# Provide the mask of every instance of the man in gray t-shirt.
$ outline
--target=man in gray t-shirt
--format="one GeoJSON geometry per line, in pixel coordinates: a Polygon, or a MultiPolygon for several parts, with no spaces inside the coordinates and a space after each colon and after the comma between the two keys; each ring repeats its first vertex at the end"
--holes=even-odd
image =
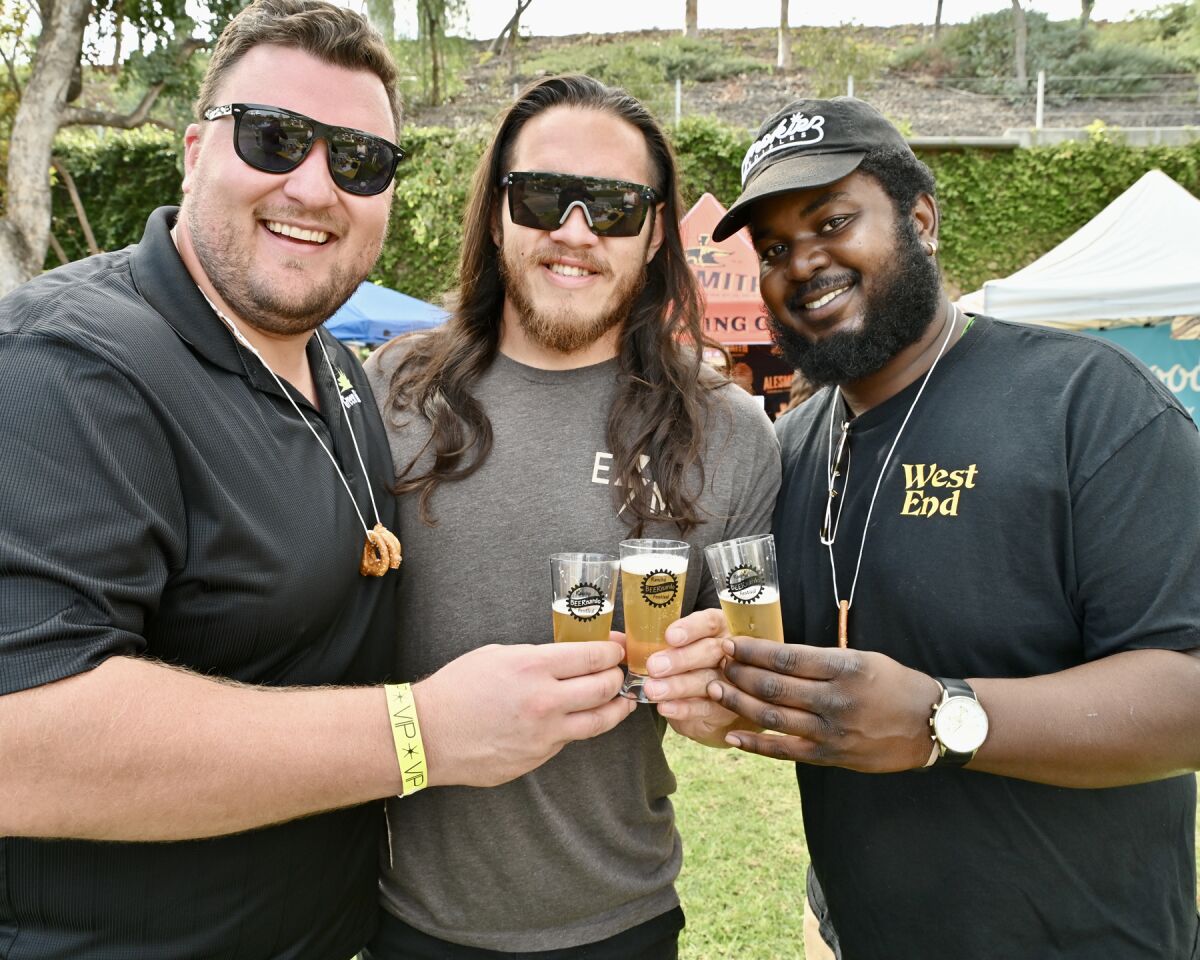
{"type": "MultiPolygon", "coordinates": [[[[692,547],[683,611],[718,606],[701,550],[708,543],[767,530],[779,481],[778,447],[768,421],[753,399],[700,365],[699,295],[680,246],[675,162],[659,128],[637,101],[583,76],[538,81],[511,107],[480,166],[468,206],[457,303],[449,324],[431,334],[393,341],[367,363],[385,419],[396,467],[405,552],[397,670],[413,679],[480,645],[552,640],[548,555],[566,551],[616,552],[619,541],[634,535],[688,540],[692,547]]],[[[683,642],[708,633],[718,614],[709,611],[686,618],[676,646],[651,663],[651,699],[608,734],[567,748],[534,773],[495,789],[447,788],[390,803],[391,850],[383,871],[381,930],[366,954],[373,960],[523,956],[604,960],[672,960],[683,918],[673,884],[683,858],[669,798],[676,785],[660,745],[668,722],[686,735],[716,743],[732,716],[703,696],[720,654],[717,641],[683,642]]]]}

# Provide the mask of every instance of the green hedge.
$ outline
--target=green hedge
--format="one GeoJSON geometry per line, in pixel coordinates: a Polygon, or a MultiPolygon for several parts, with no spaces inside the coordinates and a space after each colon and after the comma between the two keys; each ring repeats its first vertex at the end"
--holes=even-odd
{"type": "Polygon", "coordinates": [[[1052,147],[1004,152],[945,152],[923,157],[936,174],[943,222],[939,255],[947,279],[964,291],[975,289],[988,279],[1009,274],[1031,262],[1073,233],[1150,169],[1160,168],[1192,193],[1200,196],[1200,141],[1185,147],[1132,148],[1102,139],[1087,143],[1067,143],[1052,147]]]}
{"type": "MultiPolygon", "coordinates": [[[[1101,134],[1093,141],[1031,150],[940,152],[923,156],[937,175],[943,217],[941,259],[949,283],[963,290],[973,289],[988,279],[1009,274],[1036,258],[1081,226],[1146,171],[1157,167],[1200,196],[1200,142],[1186,147],[1129,148],[1101,134]]],[[[411,152],[398,177],[389,235],[372,279],[432,301],[453,284],[463,210],[471,175],[488,136],[488,131],[408,128],[402,140],[411,152]]],[[[113,250],[138,239],[148,212],[158,205],[177,202],[180,177],[176,139],[160,131],[144,130],[98,138],[77,135],[60,140],[57,151],[75,177],[101,248],[113,250]]],[[[689,118],[672,134],[679,153],[684,197],[689,205],[707,190],[727,204],[738,194],[738,166],[750,135],[712,120],[689,118]]],[[[55,234],[72,258],[87,253],[65,189],[54,190],[55,234]]],[[[46,265],[58,263],[52,254],[46,265]]]]}

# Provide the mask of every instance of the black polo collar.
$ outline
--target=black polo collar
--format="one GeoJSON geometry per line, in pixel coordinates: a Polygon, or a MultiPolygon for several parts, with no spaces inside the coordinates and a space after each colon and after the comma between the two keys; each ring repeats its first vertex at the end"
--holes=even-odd
{"type": "Polygon", "coordinates": [[[188,272],[169,233],[178,215],[178,207],[159,207],[149,216],[141,242],[135,247],[131,261],[132,276],[139,292],[189,346],[210,362],[222,368],[255,381],[230,333],[216,315],[188,272]]]}

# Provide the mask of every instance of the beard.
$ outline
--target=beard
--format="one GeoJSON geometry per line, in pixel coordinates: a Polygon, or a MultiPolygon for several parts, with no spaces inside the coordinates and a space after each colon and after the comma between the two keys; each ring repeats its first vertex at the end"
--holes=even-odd
{"type": "Polygon", "coordinates": [[[548,309],[538,307],[533,298],[530,278],[532,271],[557,255],[568,255],[594,271],[603,272],[603,266],[585,255],[560,249],[543,250],[525,259],[501,246],[499,264],[505,297],[512,302],[522,330],[531,342],[565,356],[586,349],[626,320],[645,287],[647,272],[643,269],[634,270],[619,282],[604,305],[592,315],[583,314],[568,302],[548,309]]]}
{"type": "MultiPolygon", "coordinates": [[[[383,234],[373,248],[364,248],[352,264],[335,264],[322,276],[316,276],[298,259],[284,262],[284,267],[296,273],[295,284],[287,284],[266,276],[258,269],[249,246],[240,242],[233,226],[218,213],[220,205],[208,201],[209,184],[198,178],[191,195],[185,200],[187,226],[195,253],[206,275],[224,302],[235,315],[258,330],[280,335],[294,335],[310,332],[326,321],[346,302],[369,273],[382,248],[383,234]]],[[[256,209],[253,213],[255,219],[301,219],[308,222],[325,219],[299,207],[267,211],[256,209]]]]}
{"type": "MultiPolygon", "coordinates": [[[[768,324],[785,360],[816,386],[850,383],[880,370],[903,349],[918,340],[933,320],[941,294],[940,275],[934,258],[927,256],[914,226],[908,218],[899,218],[895,232],[897,243],[893,268],[878,276],[879,286],[865,297],[864,321],[860,330],[834,333],[823,339],[811,341],[790,326],[781,322],[768,309],[768,324]]],[[[815,292],[810,284],[791,293],[786,303],[787,310],[802,316],[804,298],[815,292]]],[[[861,273],[849,271],[832,281],[822,277],[820,287],[831,289],[850,283],[861,284],[861,273]]]]}

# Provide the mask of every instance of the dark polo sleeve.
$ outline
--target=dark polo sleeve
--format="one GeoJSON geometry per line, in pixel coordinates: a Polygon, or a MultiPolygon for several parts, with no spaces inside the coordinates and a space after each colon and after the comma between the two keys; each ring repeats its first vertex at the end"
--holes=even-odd
{"type": "Polygon", "coordinates": [[[152,615],[171,569],[181,563],[186,549],[184,514],[168,431],[139,383],[82,342],[49,335],[14,332],[0,335],[0,410],[5,420],[0,427],[0,519],[0,694],[42,685],[93,668],[114,654],[136,654],[144,650],[143,627],[152,615]]]}

